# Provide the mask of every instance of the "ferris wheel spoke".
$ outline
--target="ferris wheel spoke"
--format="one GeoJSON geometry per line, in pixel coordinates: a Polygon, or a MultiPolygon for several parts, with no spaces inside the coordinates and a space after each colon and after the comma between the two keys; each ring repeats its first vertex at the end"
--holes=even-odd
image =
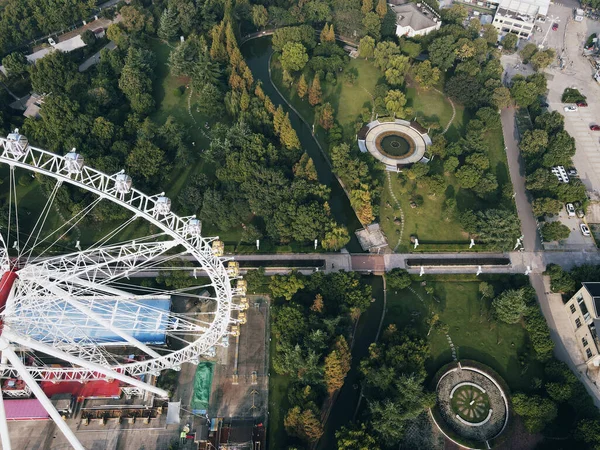
{"type": "MultiPolygon", "coordinates": [[[[41,234],[41,232],[44,227],[50,211],[52,207],[58,191],[63,181],[57,180],[52,190],[49,195],[47,200],[31,231],[29,234],[28,238],[20,252],[20,257],[23,255],[32,237],[35,235],[35,238],[31,248],[32,251],[36,246],[41,234]]],[[[32,254],[29,252],[27,258],[32,254]]]]}
{"type": "Polygon", "coordinates": [[[35,248],[48,240],[62,230],[66,228],[64,232],[49,245],[44,248],[39,255],[36,255],[34,262],[38,260],[50,249],[52,248],[60,241],[86,217],[100,202],[103,198],[98,197],[90,204],[62,224],[57,229],[53,231],[42,240],[35,243],[38,245],[32,246],[27,256],[27,264],[35,248]]]}

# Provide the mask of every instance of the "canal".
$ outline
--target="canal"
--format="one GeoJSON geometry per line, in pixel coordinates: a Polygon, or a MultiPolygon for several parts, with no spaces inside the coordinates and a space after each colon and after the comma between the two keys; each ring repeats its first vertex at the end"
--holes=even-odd
{"type": "Polygon", "coordinates": [[[345,247],[350,253],[363,252],[354,232],[362,227],[351,206],[348,198],[339,183],[313,137],[310,129],[287,104],[274,87],[269,76],[269,65],[270,57],[273,52],[270,36],[249,40],[241,46],[242,53],[256,81],[261,79],[264,92],[269,96],[275,106],[282,105],[283,109],[289,113],[292,126],[296,131],[303,150],[312,158],[317,172],[319,182],[330,187],[331,191],[329,203],[334,219],[347,227],[351,240],[345,247]]]}

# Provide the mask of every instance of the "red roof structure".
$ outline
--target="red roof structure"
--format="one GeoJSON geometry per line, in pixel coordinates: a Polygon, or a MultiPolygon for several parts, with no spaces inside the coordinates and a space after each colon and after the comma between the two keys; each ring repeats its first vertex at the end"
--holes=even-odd
{"type": "Polygon", "coordinates": [[[117,379],[110,382],[102,381],[89,381],[84,383],[76,382],[69,382],[65,381],[56,383],[49,381],[45,381],[41,382],[41,388],[50,399],[53,395],[69,393],[74,397],[79,399],[86,398],[120,398],[120,383],[117,379]]]}
{"type": "Polygon", "coordinates": [[[4,404],[7,420],[45,420],[49,419],[49,415],[40,402],[36,399],[15,399],[13,400],[5,399],[4,404]]]}

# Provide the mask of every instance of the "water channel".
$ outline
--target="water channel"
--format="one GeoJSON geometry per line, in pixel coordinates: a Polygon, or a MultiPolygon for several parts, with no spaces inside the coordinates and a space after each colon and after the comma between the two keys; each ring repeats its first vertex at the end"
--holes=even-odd
{"type": "Polygon", "coordinates": [[[351,240],[345,247],[350,253],[363,252],[353,231],[362,227],[355,214],[346,195],[335,176],[313,137],[310,129],[287,104],[274,87],[269,76],[269,60],[273,52],[270,36],[249,40],[240,47],[246,62],[251,70],[255,80],[261,80],[264,92],[269,96],[275,106],[281,105],[285,111],[289,112],[291,124],[296,131],[303,150],[312,158],[317,172],[319,182],[330,187],[331,191],[329,202],[334,219],[347,227],[351,240]]]}

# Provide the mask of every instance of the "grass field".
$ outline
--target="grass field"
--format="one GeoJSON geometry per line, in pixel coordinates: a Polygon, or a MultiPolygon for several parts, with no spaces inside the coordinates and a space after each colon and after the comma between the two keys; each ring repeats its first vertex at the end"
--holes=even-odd
{"type": "MultiPolygon", "coordinates": [[[[521,324],[510,325],[495,320],[491,315],[491,299],[482,299],[478,291],[480,281],[444,281],[440,279],[430,278],[426,285],[434,287],[434,295],[429,295],[419,283],[413,283],[412,290],[407,289],[395,292],[388,289],[386,324],[394,323],[402,327],[412,326],[428,339],[430,346],[430,357],[427,363],[427,370],[431,376],[442,366],[452,361],[452,353],[447,334],[457,350],[457,359],[472,359],[483,363],[491,367],[503,377],[512,390],[531,390],[534,378],[543,378],[543,366],[535,360],[529,342],[527,332],[521,324]],[[427,319],[434,313],[438,314],[441,323],[448,324],[448,331],[433,329],[427,338],[429,330],[427,319]]],[[[523,283],[521,276],[509,276],[485,280],[495,285],[497,292],[511,285],[519,285],[523,283]]]]}

